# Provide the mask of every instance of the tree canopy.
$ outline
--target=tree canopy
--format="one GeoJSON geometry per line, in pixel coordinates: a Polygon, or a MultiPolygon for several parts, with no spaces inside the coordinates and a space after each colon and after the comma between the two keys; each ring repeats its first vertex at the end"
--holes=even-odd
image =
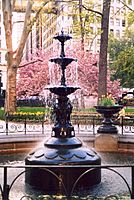
{"type": "Polygon", "coordinates": [[[110,58],[111,64],[110,62],[110,67],[112,71],[112,78],[116,80],[116,79],[120,79],[121,86],[127,88],[134,88],[134,50],[134,35],[131,34],[128,38],[120,39],[111,38],[109,42],[109,50],[110,58]]]}

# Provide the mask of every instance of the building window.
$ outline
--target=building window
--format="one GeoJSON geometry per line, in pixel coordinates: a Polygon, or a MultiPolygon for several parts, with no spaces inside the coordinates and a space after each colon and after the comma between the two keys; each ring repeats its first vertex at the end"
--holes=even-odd
{"type": "Polygon", "coordinates": [[[120,30],[116,30],[116,37],[118,37],[119,39],[120,35],[120,30]]]}
{"type": "Polygon", "coordinates": [[[120,19],[116,19],[116,26],[120,26],[120,19]]]}
{"type": "Polygon", "coordinates": [[[110,29],[110,33],[112,37],[114,34],[114,30],[112,29],[110,29]]]}
{"type": "Polygon", "coordinates": [[[126,12],[126,11],[125,7],[121,9],[121,13],[123,16],[126,12]]]}
{"type": "Polygon", "coordinates": [[[0,28],[0,36],[1,34],[1,26],[0,28]]]}
{"type": "Polygon", "coordinates": [[[122,37],[126,36],[125,35],[125,31],[123,29],[122,31],[122,37]]]}
{"type": "Polygon", "coordinates": [[[97,44],[100,44],[100,39],[97,39],[97,44]]]}
{"type": "Polygon", "coordinates": [[[110,25],[114,26],[114,19],[112,17],[110,20],[110,25]]]}
{"type": "Polygon", "coordinates": [[[1,39],[0,41],[0,49],[1,47],[1,39]]]}
{"type": "Polygon", "coordinates": [[[122,20],[122,26],[125,27],[125,20],[122,20]]]}
{"type": "Polygon", "coordinates": [[[113,14],[114,14],[114,9],[113,5],[110,9],[110,13],[113,14]]]}

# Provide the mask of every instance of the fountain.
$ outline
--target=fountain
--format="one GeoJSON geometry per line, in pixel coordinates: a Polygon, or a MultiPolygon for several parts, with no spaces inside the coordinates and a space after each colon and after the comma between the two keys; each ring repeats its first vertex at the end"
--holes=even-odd
{"type": "Polygon", "coordinates": [[[66,83],[65,72],[66,68],[71,62],[76,60],[76,59],[65,57],[64,46],[65,41],[72,39],[70,36],[66,35],[62,32],[61,34],[53,38],[57,39],[61,44],[61,53],[60,57],[50,59],[50,61],[60,65],[62,73],[61,74],[61,85],[57,86],[49,86],[48,89],[53,93],[57,95],[57,100],[53,107],[53,111],[55,115],[55,123],[52,129],[52,133],[50,138],[46,141],[43,146],[35,150],[26,157],[25,162],[26,165],[42,165],[47,166],[47,171],[41,168],[31,168],[26,171],[25,182],[38,189],[43,190],[44,193],[49,194],[56,194],[58,193],[65,194],[63,186],[59,180],[63,182],[67,192],[69,193],[77,179],[80,178],[75,187],[75,190],[78,191],[81,189],[85,189],[96,184],[100,183],[101,179],[101,172],[100,168],[95,169],[88,172],[84,174],[84,172],[90,169],[86,165],[101,165],[101,158],[94,151],[83,146],[81,141],[75,137],[75,133],[73,125],[71,124],[70,117],[72,110],[72,106],[68,97],[67,96],[75,91],[80,88],[76,86],[68,86],[66,83]],[[80,177],[83,173],[84,175],[81,178],[80,177]]]}

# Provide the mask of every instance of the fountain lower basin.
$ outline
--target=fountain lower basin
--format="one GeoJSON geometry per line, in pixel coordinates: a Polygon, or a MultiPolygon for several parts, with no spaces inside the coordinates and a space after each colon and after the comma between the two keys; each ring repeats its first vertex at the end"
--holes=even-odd
{"type": "Polygon", "coordinates": [[[44,146],[36,150],[29,154],[25,161],[26,165],[43,165],[47,166],[48,171],[41,168],[31,168],[26,172],[25,181],[32,186],[43,191],[48,194],[58,194],[56,193],[66,194],[65,187],[68,193],[70,193],[73,186],[79,177],[82,176],[76,185],[75,188],[77,191],[82,189],[85,190],[91,186],[98,184],[101,180],[101,171],[99,168],[90,171],[89,167],[86,167],[86,165],[100,165],[101,161],[100,157],[93,151],[87,148],[82,146],[82,144],[80,140],[74,137],[70,138],[65,138],[61,139],[55,138],[51,138],[45,142],[44,146]],[[86,170],[89,170],[89,172],[85,173],[86,170]],[[73,167],[69,166],[73,164],[73,167]],[[61,181],[61,184],[58,182],[61,181]],[[77,167],[74,166],[77,165],[77,167]],[[85,165],[85,167],[82,166],[85,165]],[[63,167],[66,166],[66,168],[63,167]]]}
{"type": "MultiPolygon", "coordinates": [[[[114,195],[115,194],[119,197],[118,195],[129,194],[128,193],[128,189],[123,181],[124,180],[121,180],[119,176],[111,171],[107,170],[103,169],[105,170],[102,170],[102,179],[101,184],[97,185],[94,186],[85,191],[80,191],[80,193],[76,194],[78,197],[75,199],[79,200],[84,198],[80,198],[83,197],[88,198],[88,194],[89,195],[91,199],[91,196],[102,199],[103,198],[110,195],[110,194],[114,195]]],[[[29,184],[25,184],[24,179],[24,174],[22,174],[19,179],[16,180],[10,192],[10,199],[20,200],[21,199],[23,195],[32,196],[28,198],[33,199],[45,199],[53,198],[48,196],[46,197],[48,198],[44,197],[45,195],[46,194],[42,191],[37,190],[34,188],[29,186],[29,184]]],[[[106,153],[99,153],[101,157],[103,165],[113,165],[117,164],[124,165],[126,164],[129,165],[133,164],[134,160],[134,154],[132,153],[123,153],[119,152],[115,153],[108,153],[104,152],[106,153]]],[[[0,164],[4,166],[5,165],[10,165],[8,164],[15,166],[23,165],[24,167],[24,163],[25,153],[23,154],[19,154],[1,155],[0,160],[0,164]]],[[[123,168],[115,168],[115,171],[116,170],[126,178],[130,186],[131,186],[131,168],[125,167],[121,167],[123,168]]],[[[16,166],[16,168],[8,169],[8,184],[12,184],[11,183],[16,176],[23,171],[24,171],[23,168],[19,170],[16,166]]],[[[0,172],[0,176],[1,182],[3,179],[3,169],[1,169],[0,172]]],[[[128,195],[127,199],[130,199],[128,195]]]]}

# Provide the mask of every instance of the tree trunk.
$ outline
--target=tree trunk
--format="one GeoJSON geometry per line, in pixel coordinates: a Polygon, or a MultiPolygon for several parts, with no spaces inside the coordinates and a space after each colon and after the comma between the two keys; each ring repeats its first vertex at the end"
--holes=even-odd
{"type": "Polygon", "coordinates": [[[99,62],[99,72],[98,89],[98,97],[99,99],[102,95],[106,95],[107,93],[107,55],[108,39],[108,34],[109,22],[110,6],[111,0],[104,0],[103,5],[103,13],[101,23],[101,27],[102,31],[101,36],[100,53],[99,62]]]}
{"type": "Polygon", "coordinates": [[[15,112],[16,110],[16,79],[17,73],[17,69],[11,62],[11,65],[8,65],[7,72],[7,76],[6,91],[5,109],[6,114],[8,112],[15,112]]]}
{"type": "Polygon", "coordinates": [[[29,0],[28,0],[27,4],[25,17],[23,31],[21,37],[20,42],[17,49],[13,53],[13,47],[12,42],[13,44],[12,37],[12,12],[13,10],[11,0],[2,0],[3,19],[4,19],[5,34],[7,50],[6,58],[7,62],[7,81],[6,88],[5,107],[5,113],[13,112],[16,111],[16,83],[17,69],[21,61],[23,55],[23,51],[29,32],[31,31],[32,23],[30,25],[31,15],[32,4],[34,4],[29,0]]]}
{"type": "Polygon", "coordinates": [[[81,39],[81,47],[83,51],[84,49],[84,29],[83,25],[82,12],[82,0],[79,0],[79,15],[80,25],[81,39]]]}

